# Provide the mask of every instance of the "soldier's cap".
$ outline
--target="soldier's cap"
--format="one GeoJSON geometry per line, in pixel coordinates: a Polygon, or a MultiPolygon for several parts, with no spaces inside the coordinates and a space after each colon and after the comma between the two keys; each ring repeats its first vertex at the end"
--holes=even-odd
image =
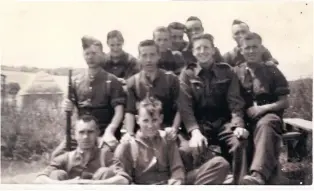
{"type": "Polygon", "coordinates": [[[100,47],[102,51],[103,47],[103,46],[101,42],[101,41],[91,36],[88,36],[86,35],[81,38],[83,50],[87,49],[88,48],[92,45],[95,45],[100,47]]]}

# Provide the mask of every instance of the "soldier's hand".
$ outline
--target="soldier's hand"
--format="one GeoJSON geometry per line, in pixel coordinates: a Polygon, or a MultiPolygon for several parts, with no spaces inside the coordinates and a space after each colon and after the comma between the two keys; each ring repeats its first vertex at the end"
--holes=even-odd
{"type": "Polygon", "coordinates": [[[177,128],[171,127],[167,127],[166,129],[165,127],[166,137],[168,140],[176,140],[178,131],[177,128]]]}
{"type": "Polygon", "coordinates": [[[250,118],[254,119],[261,116],[262,115],[267,112],[267,109],[263,106],[253,106],[247,109],[247,114],[250,118]]]}
{"type": "Polygon", "coordinates": [[[189,145],[192,149],[197,151],[197,154],[200,154],[205,150],[203,149],[207,148],[208,144],[206,137],[205,138],[202,134],[199,130],[200,129],[196,129],[192,131],[192,136],[189,142],[189,145]]]}
{"type": "Polygon", "coordinates": [[[241,127],[237,127],[233,132],[235,136],[239,139],[240,138],[247,139],[249,135],[249,133],[246,129],[241,127]]]}
{"type": "Polygon", "coordinates": [[[118,79],[124,86],[126,84],[126,80],[122,78],[118,78],[118,79]]]}
{"type": "Polygon", "coordinates": [[[67,99],[65,99],[63,103],[63,107],[65,111],[73,111],[73,108],[74,106],[71,100],[67,99]]]}
{"type": "Polygon", "coordinates": [[[109,132],[105,132],[105,133],[102,138],[100,143],[99,148],[100,148],[106,143],[110,148],[114,149],[119,143],[119,142],[113,134],[109,132]]]}

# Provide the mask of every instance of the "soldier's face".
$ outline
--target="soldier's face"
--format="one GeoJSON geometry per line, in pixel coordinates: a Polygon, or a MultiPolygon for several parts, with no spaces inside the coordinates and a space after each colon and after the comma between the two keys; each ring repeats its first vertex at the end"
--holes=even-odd
{"type": "Polygon", "coordinates": [[[86,122],[82,121],[78,121],[75,127],[75,138],[78,144],[79,148],[84,149],[90,149],[95,147],[98,135],[98,133],[96,125],[94,121],[86,122]]]}
{"type": "Polygon", "coordinates": [[[211,64],[212,60],[213,60],[213,56],[215,52],[215,50],[210,41],[206,39],[200,39],[193,42],[193,54],[197,60],[200,64],[211,64]]]}
{"type": "Polygon", "coordinates": [[[261,44],[260,40],[256,39],[253,39],[249,40],[243,40],[242,43],[241,48],[241,52],[243,55],[246,61],[246,62],[253,63],[257,63],[261,62],[262,58],[263,49],[261,44]]]}
{"type": "Polygon", "coordinates": [[[100,64],[104,56],[102,51],[100,47],[95,45],[91,45],[90,47],[84,50],[84,58],[89,68],[92,68],[99,67],[100,64]]]}
{"type": "Polygon", "coordinates": [[[122,54],[123,50],[122,47],[123,49],[123,43],[121,39],[117,38],[109,38],[107,42],[107,44],[110,50],[110,54],[115,57],[120,56],[122,54]]]}
{"type": "Polygon", "coordinates": [[[184,30],[170,29],[171,35],[172,49],[175,50],[179,50],[179,49],[182,45],[184,42],[184,30]]]}
{"type": "Polygon", "coordinates": [[[138,59],[141,65],[143,70],[145,71],[152,72],[156,70],[157,70],[157,65],[158,61],[160,58],[160,56],[156,46],[142,46],[144,47],[139,47],[139,59],[138,59]]]}
{"type": "Polygon", "coordinates": [[[154,40],[155,42],[159,47],[160,52],[164,52],[168,50],[170,47],[171,49],[170,33],[168,32],[154,32],[154,40]]]}
{"type": "Polygon", "coordinates": [[[247,25],[243,23],[235,25],[232,26],[232,33],[234,40],[238,43],[236,44],[240,44],[240,40],[248,33],[249,33],[249,29],[247,25]]]}
{"type": "Polygon", "coordinates": [[[155,112],[151,114],[144,108],[140,108],[139,111],[139,113],[137,117],[137,123],[140,127],[140,129],[144,136],[149,137],[154,137],[158,132],[158,130],[160,130],[163,119],[163,116],[157,112],[155,112]]]}
{"type": "Polygon", "coordinates": [[[194,38],[192,37],[200,34],[203,34],[204,30],[202,26],[201,22],[197,21],[190,21],[186,22],[186,24],[187,34],[189,38],[190,39],[194,38]]]}

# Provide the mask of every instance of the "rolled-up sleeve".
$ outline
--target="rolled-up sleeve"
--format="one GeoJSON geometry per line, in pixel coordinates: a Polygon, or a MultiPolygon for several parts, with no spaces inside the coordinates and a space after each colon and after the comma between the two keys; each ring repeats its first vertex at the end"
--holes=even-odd
{"type": "Polygon", "coordinates": [[[290,94],[289,84],[288,83],[285,77],[281,71],[275,66],[268,66],[271,68],[271,72],[273,75],[273,83],[272,83],[274,86],[274,94],[278,96],[281,96],[290,94]]]}
{"type": "Polygon", "coordinates": [[[120,159],[116,157],[115,156],[111,151],[107,149],[104,149],[101,151],[106,153],[102,156],[105,156],[105,165],[110,168],[114,171],[115,175],[119,175],[125,177],[130,183],[131,181],[131,177],[125,172],[123,163],[121,163],[120,159]]]}
{"type": "Polygon", "coordinates": [[[112,82],[110,91],[111,99],[111,105],[113,108],[117,106],[117,105],[121,105],[125,106],[126,100],[126,95],[123,89],[122,83],[120,82],[115,78],[113,78],[111,82],[111,84],[112,82]]]}
{"type": "Polygon", "coordinates": [[[126,106],[125,111],[126,113],[130,113],[135,115],[137,111],[136,108],[136,100],[135,85],[135,79],[133,75],[132,77],[128,79],[126,83],[127,89],[127,93],[126,106]]]}
{"type": "Polygon", "coordinates": [[[244,113],[243,114],[245,103],[245,102],[241,95],[240,87],[240,83],[238,78],[236,74],[233,72],[231,72],[231,80],[228,91],[227,95],[227,99],[232,118],[231,121],[232,124],[238,127],[245,127],[245,124],[243,119],[244,113]]]}
{"type": "Polygon", "coordinates": [[[193,100],[191,84],[189,80],[189,77],[186,70],[183,70],[180,76],[180,86],[178,102],[178,108],[180,112],[181,118],[186,128],[189,133],[194,130],[199,128],[196,119],[194,115],[193,106],[193,100]]]}

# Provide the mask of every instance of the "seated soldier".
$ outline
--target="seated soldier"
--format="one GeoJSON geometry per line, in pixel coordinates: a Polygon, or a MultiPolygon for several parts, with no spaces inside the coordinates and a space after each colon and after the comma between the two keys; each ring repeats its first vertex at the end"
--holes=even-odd
{"type": "MultiPolygon", "coordinates": [[[[113,75],[105,71],[101,67],[101,62],[103,58],[99,46],[96,46],[98,41],[87,41],[91,39],[82,38],[82,41],[84,53],[84,57],[88,66],[88,69],[74,77],[72,81],[71,100],[66,99],[64,103],[64,107],[66,111],[72,111],[74,105],[76,108],[78,117],[85,114],[92,115],[99,121],[100,135],[102,138],[101,144],[108,143],[113,151],[118,144],[118,140],[120,139],[120,130],[122,123],[126,98],[125,92],[123,90],[122,83],[113,75]]],[[[64,152],[65,146],[65,142],[64,140],[53,153],[52,158],[64,152]]],[[[72,148],[73,150],[75,147],[75,143],[72,148]]]]}
{"type": "Polygon", "coordinates": [[[139,72],[140,70],[139,64],[137,62],[136,58],[131,55],[123,50],[124,39],[121,32],[117,30],[112,30],[114,31],[110,31],[107,35],[107,44],[110,50],[110,51],[106,56],[104,61],[101,66],[106,71],[114,75],[119,78],[120,81],[124,84],[126,79],[139,72]]]}
{"type": "MultiPolygon", "coordinates": [[[[232,35],[234,40],[236,41],[237,45],[234,49],[228,52],[223,55],[223,61],[227,63],[233,67],[239,65],[244,62],[245,62],[245,60],[240,50],[240,41],[243,36],[250,32],[250,30],[248,24],[242,21],[238,20],[234,20],[232,24],[232,35]]],[[[262,46],[263,50],[262,58],[265,63],[269,65],[273,65],[278,64],[278,61],[274,59],[269,51],[266,47],[262,46]]]]}
{"type": "Polygon", "coordinates": [[[278,159],[280,151],[280,144],[283,124],[282,117],[284,109],[288,108],[289,104],[287,97],[290,91],[287,80],[277,67],[274,65],[265,65],[262,56],[264,51],[261,37],[255,33],[249,33],[244,36],[240,42],[241,47],[241,51],[246,61],[235,68],[235,70],[244,90],[243,92],[243,96],[246,102],[246,111],[251,132],[255,149],[252,162],[250,169],[250,175],[244,177],[240,184],[266,184],[270,179],[272,173],[276,172],[276,168],[278,168],[278,159]]]}
{"type": "Polygon", "coordinates": [[[222,157],[216,157],[211,159],[194,171],[187,173],[187,177],[185,178],[184,166],[181,160],[178,148],[175,141],[170,140],[165,137],[165,132],[160,130],[163,121],[162,106],[161,102],[153,98],[149,98],[147,97],[138,104],[138,115],[136,116],[136,120],[140,128],[137,132],[135,138],[128,142],[122,142],[117,148],[114,155],[123,163],[125,170],[132,178],[132,182],[136,184],[166,184],[175,185],[182,184],[186,181],[187,184],[220,184],[224,180],[229,168],[228,164],[222,157]]]}
{"type": "Polygon", "coordinates": [[[93,116],[87,115],[82,115],[77,121],[75,125],[75,138],[78,144],[76,149],[58,156],[51,161],[49,166],[40,173],[35,181],[37,183],[50,183],[83,184],[128,184],[130,177],[124,172],[120,162],[115,157],[108,147],[100,148],[97,147],[97,138],[99,131],[96,120],[93,116]]]}

